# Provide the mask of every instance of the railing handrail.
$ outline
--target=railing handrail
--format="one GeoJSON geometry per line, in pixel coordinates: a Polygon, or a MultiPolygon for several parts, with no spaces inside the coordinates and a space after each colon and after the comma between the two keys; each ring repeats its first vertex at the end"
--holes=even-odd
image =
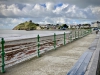
{"type": "MultiPolygon", "coordinates": [[[[46,36],[43,36],[37,35],[37,37],[31,38],[27,38],[15,40],[14,39],[12,40],[5,40],[5,45],[2,47],[8,46],[6,45],[10,45],[12,48],[16,47],[18,44],[21,45],[20,47],[19,45],[19,48],[23,45],[23,47],[26,47],[27,44],[27,48],[29,48],[29,45],[31,48],[30,44],[33,46],[37,46],[34,48],[37,50],[37,54],[39,58],[41,53],[39,52],[41,52],[40,47],[42,45],[43,43],[43,45],[47,43],[52,42],[54,48],[55,49],[60,46],[63,45],[64,45],[68,42],[70,41],[71,42],[75,39],[76,39],[77,36],[79,39],[80,35],[80,32],[79,31],[75,33],[73,32],[69,33],[71,34],[64,32],[66,33],[55,35],[57,34],[46,36]],[[62,44],[58,46],[57,45],[57,41],[58,43],[57,38],[59,41],[59,39],[63,42],[59,44],[62,44]],[[44,39],[46,42],[41,43],[44,39]],[[51,39],[50,38],[49,42],[45,40],[48,40],[50,37],[51,39]],[[33,45],[32,44],[32,43],[36,43],[33,45]],[[44,37],[48,38],[46,39],[44,37]],[[13,42],[17,41],[16,42],[16,43],[13,42]],[[50,40],[52,39],[52,41],[50,40]],[[26,43],[24,44],[22,43],[26,43]],[[11,46],[12,44],[13,46],[11,46]],[[15,44],[16,46],[14,46],[15,44]],[[61,38],[63,39],[60,39],[61,38]],[[23,41],[20,41],[21,40],[23,41]]],[[[9,51],[5,50],[5,52],[6,54],[13,53],[17,51],[21,51],[21,50],[16,48],[16,49],[13,50],[13,48],[11,51],[9,51]]],[[[31,51],[28,49],[27,49],[27,51],[31,51]]],[[[2,69],[4,69],[3,67],[5,66],[3,66],[2,69]]],[[[5,56],[3,55],[2,55],[3,57],[5,56]]],[[[2,73],[6,71],[4,70],[4,71],[2,73]]],[[[1,64],[3,65],[3,63],[1,64]]]]}

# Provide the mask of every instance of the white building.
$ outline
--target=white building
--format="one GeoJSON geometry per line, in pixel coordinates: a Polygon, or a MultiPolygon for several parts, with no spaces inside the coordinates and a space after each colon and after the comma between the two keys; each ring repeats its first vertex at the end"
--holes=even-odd
{"type": "Polygon", "coordinates": [[[97,22],[93,22],[91,25],[91,27],[95,27],[100,28],[100,22],[98,20],[97,22]]]}

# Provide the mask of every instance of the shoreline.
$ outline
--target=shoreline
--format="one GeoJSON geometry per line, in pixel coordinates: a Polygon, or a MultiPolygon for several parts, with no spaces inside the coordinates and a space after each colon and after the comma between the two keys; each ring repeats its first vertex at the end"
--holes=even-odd
{"type": "Polygon", "coordinates": [[[0,33],[0,37],[5,39],[5,41],[18,40],[32,38],[36,38],[38,34],[39,36],[40,34],[40,37],[53,36],[55,32],[56,35],[64,34],[64,32],[66,33],[70,33],[70,31],[26,31],[26,32],[23,33],[25,34],[19,33],[20,34],[16,33],[12,34],[13,33],[1,34],[0,33]]]}

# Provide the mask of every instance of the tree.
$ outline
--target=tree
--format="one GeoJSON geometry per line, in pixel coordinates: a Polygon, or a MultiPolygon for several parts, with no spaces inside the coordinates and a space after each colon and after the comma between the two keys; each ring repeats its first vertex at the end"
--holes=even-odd
{"type": "Polygon", "coordinates": [[[98,20],[97,23],[100,23],[98,20]]]}
{"type": "Polygon", "coordinates": [[[28,21],[32,23],[32,20],[28,21]]]}
{"type": "Polygon", "coordinates": [[[36,26],[39,26],[39,24],[36,24],[36,26]]]}
{"type": "Polygon", "coordinates": [[[63,23],[62,27],[67,28],[68,28],[68,25],[64,24],[63,23]]]}
{"type": "Polygon", "coordinates": [[[79,24],[78,27],[79,29],[81,26],[81,24],[79,24]]]}
{"type": "Polygon", "coordinates": [[[56,26],[59,26],[59,24],[56,24],[56,26]]]}

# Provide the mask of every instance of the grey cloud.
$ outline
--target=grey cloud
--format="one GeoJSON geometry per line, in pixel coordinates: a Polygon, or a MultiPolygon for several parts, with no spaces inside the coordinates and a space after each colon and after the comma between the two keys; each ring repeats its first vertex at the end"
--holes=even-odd
{"type": "Polygon", "coordinates": [[[25,6],[26,8],[26,5],[24,4],[16,4],[21,11],[25,6]]]}
{"type": "Polygon", "coordinates": [[[57,17],[61,17],[74,18],[92,18],[90,19],[95,18],[93,19],[98,18],[99,18],[98,15],[99,12],[100,14],[100,11],[98,11],[99,7],[98,8],[92,7],[88,7],[84,9],[81,9],[74,5],[63,4],[62,6],[58,8],[58,11],[56,7],[56,9],[54,9],[50,6],[47,8],[44,7],[38,4],[34,5],[30,4],[13,4],[9,5],[1,4],[0,7],[1,11],[0,12],[0,17],[3,18],[39,18],[43,17],[41,18],[46,17],[53,18],[57,17]],[[93,14],[94,9],[95,11],[93,14]],[[47,9],[51,8],[50,9],[50,10],[47,9]],[[63,6],[66,5],[68,6],[63,6]]]}
{"type": "Polygon", "coordinates": [[[27,21],[26,20],[22,18],[0,18],[0,29],[13,29],[14,27],[20,23],[27,21]]]}
{"type": "Polygon", "coordinates": [[[41,3],[52,2],[57,3],[61,2],[64,3],[62,2],[66,3],[73,4],[78,6],[82,8],[92,5],[93,6],[100,6],[100,0],[58,0],[60,1],[56,0],[3,0],[0,2],[5,3],[33,3],[31,4],[37,3],[41,3]]]}
{"type": "Polygon", "coordinates": [[[0,13],[0,17],[3,18],[3,17],[6,18],[4,17],[8,18],[6,17],[13,18],[18,18],[16,17],[21,18],[21,17],[26,18],[39,17],[43,17],[47,16],[50,17],[54,17],[56,14],[51,11],[53,10],[48,10],[44,7],[40,5],[37,5],[39,6],[35,8],[35,6],[33,5],[28,4],[30,5],[25,4],[27,5],[23,4],[25,5],[21,4],[23,5],[19,4],[14,4],[8,5],[2,4],[1,6],[0,4],[0,9],[1,9],[0,13]]]}
{"type": "MultiPolygon", "coordinates": [[[[60,7],[58,7],[54,9],[54,8],[50,6],[49,8],[48,6],[48,9],[50,8],[50,10],[49,10],[48,11],[46,7],[44,7],[39,4],[20,4],[22,3],[18,4],[17,3],[13,4],[8,4],[10,5],[3,4],[6,6],[2,6],[2,3],[0,6],[1,11],[0,12],[0,19],[1,17],[0,21],[1,25],[10,25],[8,26],[15,25],[11,27],[13,27],[19,23],[27,21],[31,19],[32,20],[34,21],[32,22],[39,23],[55,23],[53,24],[58,23],[75,23],[74,19],[80,20],[79,21],[85,19],[87,22],[90,18],[91,21],[91,19],[93,20],[100,19],[100,15],[99,17],[100,11],[100,7],[95,7],[91,6],[86,8],[80,8],[74,5],[66,4],[64,4],[60,7]],[[21,18],[25,18],[26,19],[21,19],[21,18]],[[69,18],[72,20],[67,19],[69,18]],[[9,18],[11,19],[8,19],[9,18]]],[[[55,4],[53,5],[52,3],[53,7],[55,4]]]]}

